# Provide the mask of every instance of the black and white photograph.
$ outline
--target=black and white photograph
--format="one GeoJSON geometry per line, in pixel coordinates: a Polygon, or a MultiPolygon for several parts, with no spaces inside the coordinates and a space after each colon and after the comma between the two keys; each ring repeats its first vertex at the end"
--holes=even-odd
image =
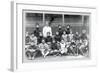
{"type": "Polygon", "coordinates": [[[24,37],[23,42],[23,61],[26,62],[42,61],[47,60],[47,61],[52,60],[58,61],[62,60],[66,60],[66,61],[70,59],[80,59],[89,58],[90,55],[89,50],[90,50],[89,45],[89,23],[90,19],[89,14],[77,14],[67,13],[48,11],[37,11],[39,12],[28,10],[23,10],[23,33],[24,37]]]}
{"type": "Polygon", "coordinates": [[[97,15],[97,11],[96,7],[87,6],[87,7],[80,5],[81,6],[65,4],[60,5],[62,4],[42,4],[31,2],[22,2],[18,1],[18,2],[15,1],[11,3],[11,48],[11,70],[16,71],[32,71],[36,70],[39,71],[43,70],[47,71],[47,69],[54,69],[52,70],[59,69],[65,69],[75,67],[82,67],[95,66],[97,63],[97,51],[98,47],[97,46],[97,42],[99,37],[96,37],[99,32],[96,28],[98,27],[96,19],[97,15]]]}

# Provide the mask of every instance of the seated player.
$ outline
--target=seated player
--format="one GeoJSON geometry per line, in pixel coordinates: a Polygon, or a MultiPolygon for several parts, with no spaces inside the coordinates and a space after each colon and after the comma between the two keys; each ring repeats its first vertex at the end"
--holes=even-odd
{"type": "Polygon", "coordinates": [[[34,59],[36,54],[37,54],[36,49],[37,51],[37,47],[34,42],[31,42],[31,44],[26,51],[26,55],[29,59],[33,60],[31,59],[34,59]]]}
{"type": "Polygon", "coordinates": [[[32,33],[30,37],[30,42],[34,42],[35,45],[37,45],[37,37],[32,33]]]}
{"type": "Polygon", "coordinates": [[[87,39],[88,39],[86,32],[86,30],[82,30],[82,35],[81,33],[80,39],[84,40],[87,39]]]}
{"type": "Polygon", "coordinates": [[[88,37],[86,33],[86,30],[82,30],[82,35],[81,33],[80,39],[81,43],[80,50],[81,55],[88,55],[89,46],[88,45],[88,37]]]}
{"type": "Polygon", "coordinates": [[[29,33],[27,31],[25,34],[25,44],[28,45],[30,41],[29,33]]]}
{"type": "Polygon", "coordinates": [[[54,39],[51,44],[51,52],[50,53],[54,55],[58,55],[59,53],[59,49],[58,45],[54,39]]]}
{"type": "Polygon", "coordinates": [[[73,39],[68,47],[68,53],[67,51],[68,55],[76,55],[75,51],[76,49],[76,45],[74,40],[73,39]]]}
{"type": "Polygon", "coordinates": [[[66,31],[63,31],[62,38],[66,44],[67,41],[67,36],[66,31]]]}
{"type": "Polygon", "coordinates": [[[74,34],[73,34],[71,30],[69,36],[70,41],[74,40],[73,39],[74,34]]]}
{"type": "Polygon", "coordinates": [[[55,37],[54,35],[54,40],[57,42],[55,43],[60,42],[61,42],[61,36],[59,36],[59,32],[56,32],[55,37]]]}
{"type": "Polygon", "coordinates": [[[77,32],[73,35],[73,39],[76,41],[79,41],[80,40],[80,36],[78,32],[77,32]]]}
{"type": "Polygon", "coordinates": [[[46,43],[52,43],[52,37],[50,36],[50,32],[47,32],[47,37],[45,39],[46,43]]]}
{"type": "Polygon", "coordinates": [[[79,47],[80,43],[80,36],[78,32],[76,32],[73,37],[73,38],[75,41],[76,46],[75,51],[76,55],[78,56],[79,47]]]}
{"type": "Polygon", "coordinates": [[[62,38],[60,45],[61,49],[60,47],[60,51],[62,55],[67,54],[67,50],[66,45],[63,39],[62,38]]]}
{"type": "Polygon", "coordinates": [[[71,30],[70,34],[67,34],[67,36],[66,47],[69,48],[71,44],[72,41],[73,43],[73,35],[71,30]]]}
{"type": "Polygon", "coordinates": [[[50,32],[47,32],[47,38],[46,36],[45,41],[47,43],[49,50],[51,48],[52,38],[50,35],[50,32]]]}
{"type": "Polygon", "coordinates": [[[44,58],[48,55],[50,50],[48,45],[46,44],[44,39],[42,39],[42,43],[41,43],[38,45],[39,49],[41,52],[44,58]]]}
{"type": "Polygon", "coordinates": [[[38,44],[42,43],[43,35],[40,31],[39,36],[37,39],[38,39],[38,44]]]}
{"type": "Polygon", "coordinates": [[[80,40],[80,44],[81,43],[79,47],[79,51],[81,55],[86,56],[88,55],[88,47],[89,49],[88,44],[88,42],[85,38],[84,40],[80,40]]]}
{"type": "Polygon", "coordinates": [[[34,30],[34,34],[38,39],[40,31],[39,26],[38,22],[37,24],[36,22],[36,29],[34,30]]]}
{"type": "Polygon", "coordinates": [[[71,38],[70,34],[67,34],[66,39],[66,46],[69,47],[71,42],[71,38]]]}
{"type": "Polygon", "coordinates": [[[86,54],[88,56],[89,47],[89,43],[87,39],[84,40],[84,45],[85,49],[83,51],[85,56],[86,54]]]}

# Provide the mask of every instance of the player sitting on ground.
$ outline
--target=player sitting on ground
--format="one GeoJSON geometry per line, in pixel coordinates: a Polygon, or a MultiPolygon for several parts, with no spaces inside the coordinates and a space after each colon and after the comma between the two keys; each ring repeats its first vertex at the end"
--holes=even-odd
{"type": "Polygon", "coordinates": [[[33,58],[34,60],[36,53],[37,55],[36,49],[37,51],[37,47],[34,42],[29,43],[32,44],[27,48],[26,53],[27,58],[32,60],[33,58]]]}
{"type": "Polygon", "coordinates": [[[41,43],[38,45],[39,49],[41,52],[44,58],[48,55],[50,50],[48,44],[46,44],[44,39],[42,39],[42,43],[41,43]]]}
{"type": "Polygon", "coordinates": [[[79,49],[80,43],[79,45],[80,41],[80,36],[78,32],[76,32],[73,37],[74,40],[76,45],[75,50],[75,55],[78,56],[78,55],[79,51],[78,53],[79,49]]]}
{"type": "Polygon", "coordinates": [[[60,45],[61,49],[60,47],[60,51],[62,55],[67,54],[67,50],[66,45],[63,39],[62,38],[60,45]]]}
{"type": "Polygon", "coordinates": [[[51,52],[50,53],[55,56],[59,55],[59,51],[60,53],[58,45],[54,39],[51,44],[51,52]]]}
{"type": "Polygon", "coordinates": [[[76,53],[75,52],[76,48],[76,44],[74,40],[71,40],[71,42],[69,46],[68,47],[68,55],[75,55],[76,53]]]}
{"type": "Polygon", "coordinates": [[[80,40],[80,44],[81,43],[79,47],[80,54],[84,56],[87,56],[88,50],[88,42],[85,38],[84,40],[80,40]]]}

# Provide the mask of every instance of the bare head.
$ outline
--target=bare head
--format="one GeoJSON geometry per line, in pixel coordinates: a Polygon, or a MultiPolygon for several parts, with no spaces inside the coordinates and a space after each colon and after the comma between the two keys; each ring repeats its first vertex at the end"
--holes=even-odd
{"type": "Polygon", "coordinates": [[[71,29],[70,34],[74,34],[73,33],[71,29]]]}
{"type": "Polygon", "coordinates": [[[32,37],[36,36],[32,33],[31,36],[32,37]]]}
{"type": "Polygon", "coordinates": [[[70,25],[68,23],[67,28],[70,28],[70,25]]]}
{"type": "Polygon", "coordinates": [[[76,32],[77,35],[80,33],[76,32]]]}
{"type": "Polygon", "coordinates": [[[55,43],[55,40],[51,41],[54,43],[55,43]]]}
{"type": "Polygon", "coordinates": [[[39,36],[43,36],[42,31],[41,33],[40,31],[39,36]]]}
{"type": "Polygon", "coordinates": [[[33,42],[31,42],[31,45],[35,45],[35,43],[33,42]]]}
{"type": "Polygon", "coordinates": [[[45,43],[45,39],[42,39],[42,43],[45,43]]]}
{"type": "Polygon", "coordinates": [[[24,34],[27,36],[30,34],[27,32],[24,34]]]}
{"type": "Polygon", "coordinates": [[[50,36],[50,32],[47,32],[47,36],[50,36]]]}
{"type": "Polygon", "coordinates": [[[72,39],[71,43],[72,42],[74,42],[76,41],[72,39]]]}
{"type": "Polygon", "coordinates": [[[58,25],[59,30],[61,27],[61,25],[58,25]]]}
{"type": "Polygon", "coordinates": [[[59,32],[56,32],[56,35],[59,35],[59,32]]]}
{"type": "Polygon", "coordinates": [[[62,38],[61,43],[64,43],[64,40],[62,38]]]}
{"type": "Polygon", "coordinates": [[[36,28],[39,28],[39,24],[37,22],[36,24],[36,28]]]}
{"type": "Polygon", "coordinates": [[[46,21],[45,23],[48,27],[49,25],[49,21],[46,21]]]}
{"type": "Polygon", "coordinates": [[[85,34],[86,32],[86,30],[81,30],[83,31],[81,32],[85,34]]]}
{"type": "Polygon", "coordinates": [[[63,31],[63,34],[66,34],[66,31],[63,31]]]}

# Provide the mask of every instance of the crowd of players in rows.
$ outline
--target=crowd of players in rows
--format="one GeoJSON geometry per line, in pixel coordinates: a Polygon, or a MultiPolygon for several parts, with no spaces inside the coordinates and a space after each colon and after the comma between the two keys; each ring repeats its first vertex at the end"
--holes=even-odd
{"type": "Polygon", "coordinates": [[[45,58],[47,56],[76,56],[80,55],[84,56],[88,56],[89,48],[89,41],[88,36],[86,32],[86,30],[82,30],[80,35],[78,32],[74,33],[73,34],[72,29],[70,25],[67,25],[66,29],[64,30],[61,25],[59,25],[55,34],[55,35],[50,36],[50,32],[47,32],[47,37],[43,37],[43,33],[40,30],[39,25],[37,25],[37,26],[33,33],[26,32],[25,41],[25,54],[27,58],[32,60],[33,59],[37,58],[38,57],[43,57],[45,58]]]}

